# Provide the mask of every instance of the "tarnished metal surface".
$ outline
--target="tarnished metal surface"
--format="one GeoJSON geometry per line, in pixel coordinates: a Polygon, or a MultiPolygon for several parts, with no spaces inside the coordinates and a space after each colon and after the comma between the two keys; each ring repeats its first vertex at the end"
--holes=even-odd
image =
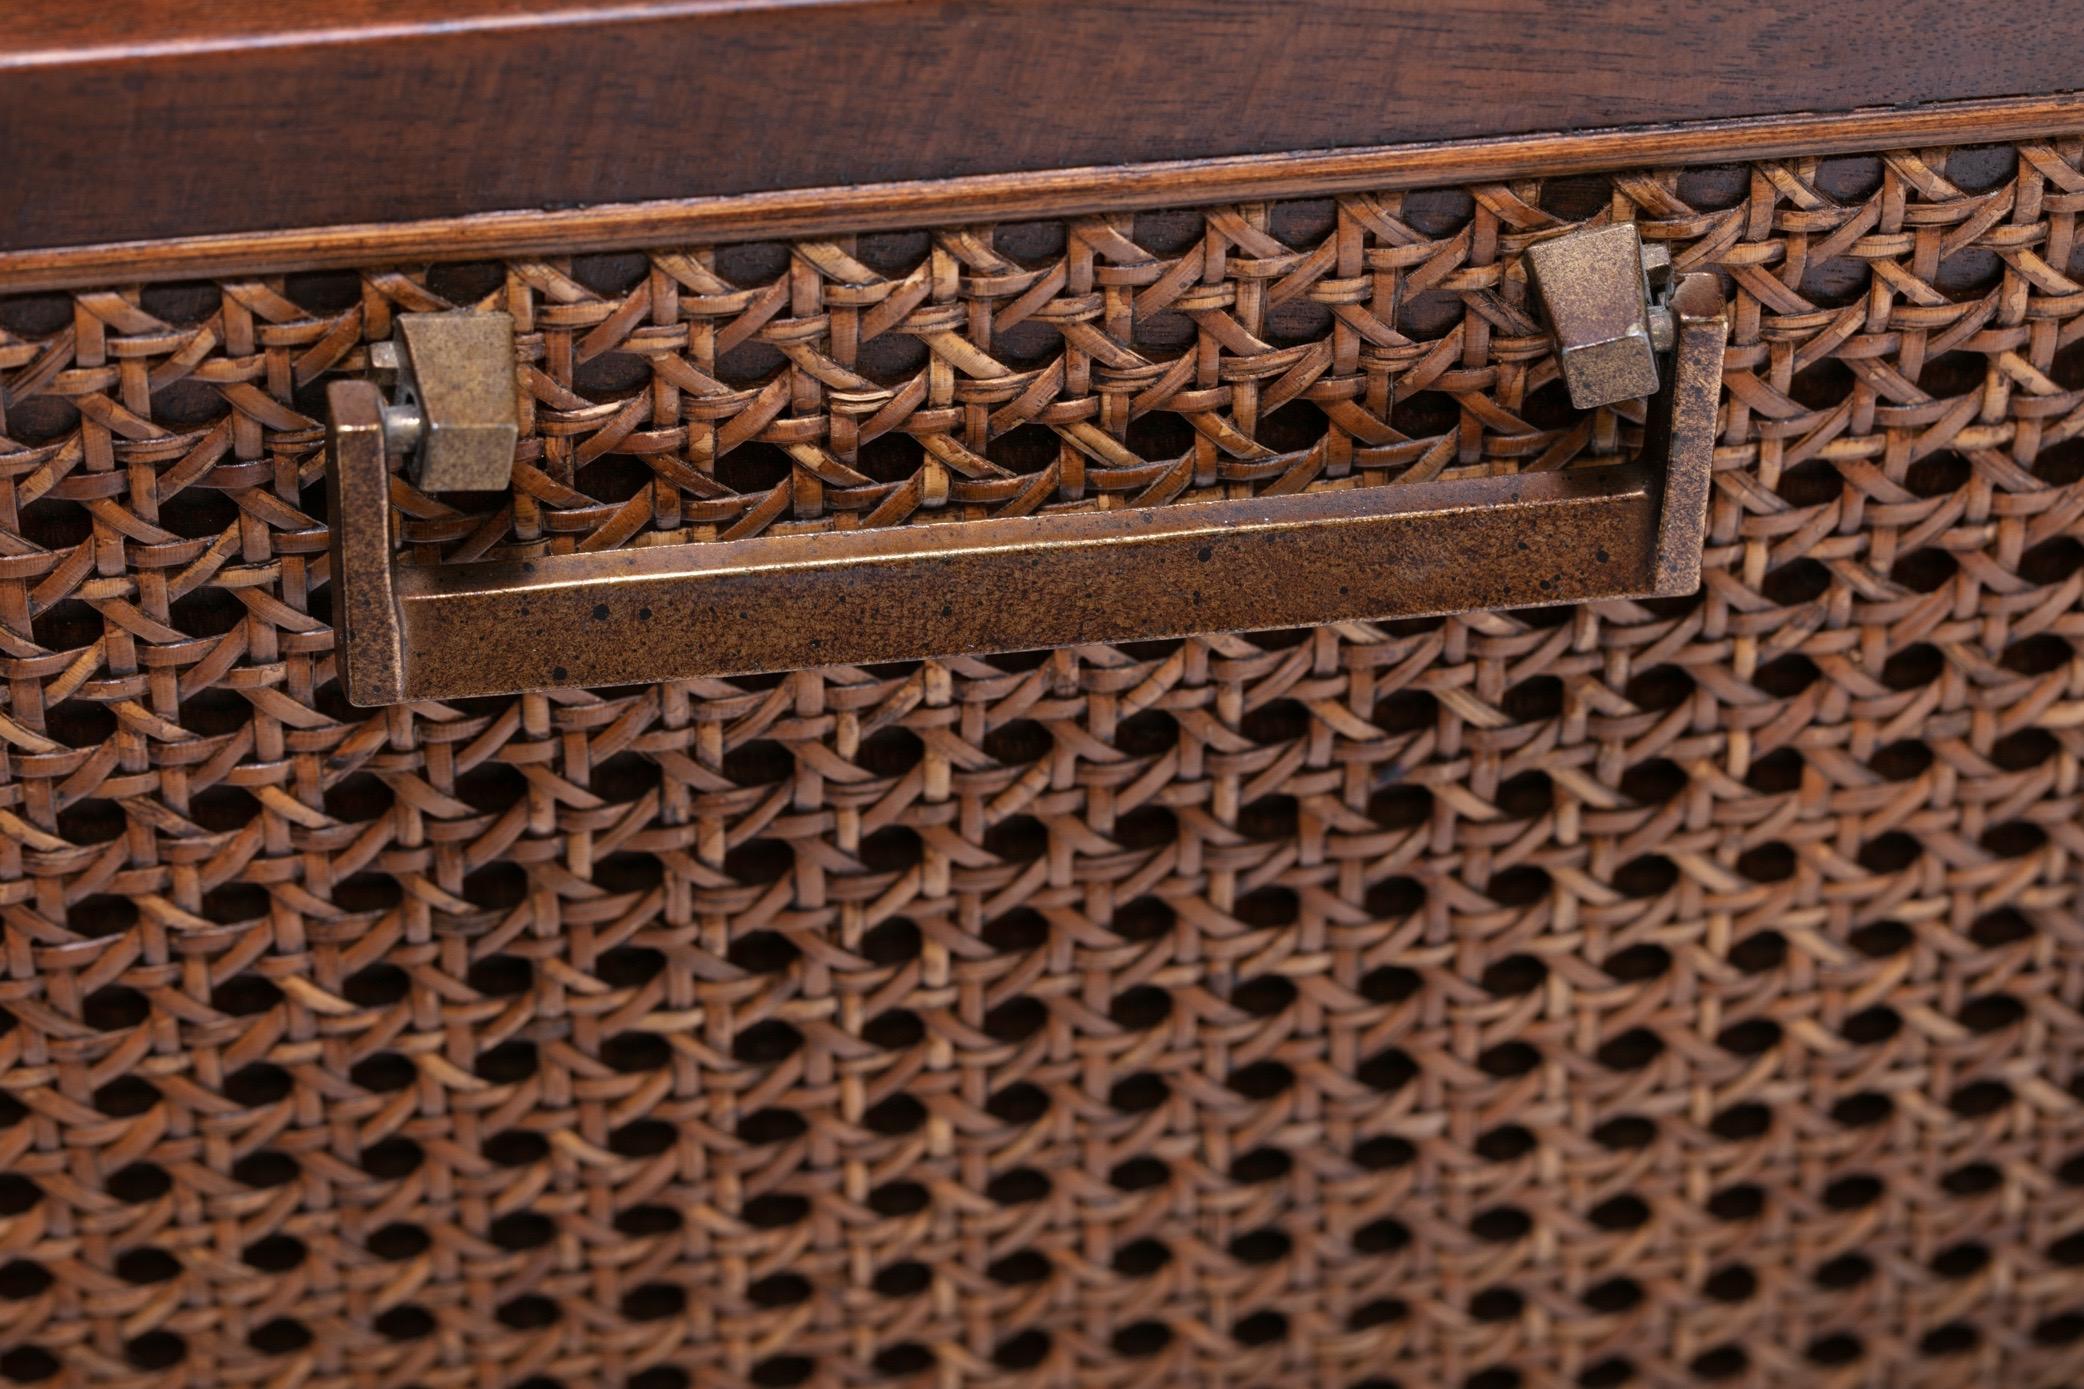
{"type": "Polygon", "coordinates": [[[337,381],[326,388],[329,415],[327,480],[334,623],[337,631],[343,682],[350,702],[366,707],[396,702],[406,696],[391,552],[387,466],[383,424],[385,404],[380,388],[367,381],[337,381]]]}
{"type": "Polygon", "coordinates": [[[399,408],[387,413],[386,442],[391,451],[408,457],[414,483],[427,491],[479,491],[505,488],[511,477],[518,427],[515,391],[512,317],[504,313],[400,314],[396,321],[399,408]]]}
{"type": "Polygon", "coordinates": [[[563,556],[532,562],[399,572],[409,694],[433,697],[792,668],[1320,623],[1344,619],[1550,603],[1650,591],[1659,489],[1653,468],[1632,466],[1154,509],[563,556]]]}
{"type": "Polygon", "coordinates": [[[1659,379],[1650,315],[1650,292],[1640,235],[1631,223],[1574,232],[1530,246],[1524,259],[1531,279],[1544,304],[1562,373],[1574,405],[1581,409],[1649,395],[1658,389],[1659,379]]]}
{"type": "MultiPolygon", "coordinates": [[[[385,453],[412,453],[429,472],[479,485],[512,460],[511,323],[505,316],[400,316],[399,406],[367,382],[331,386],[335,551],[349,699],[356,704],[795,669],[818,666],[1685,592],[1697,587],[1726,321],[1714,276],[1689,275],[1672,296],[1677,342],[1665,389],[1650,401],[1643,458],[1622,466],[1145,508],[562,555],[520,562],[392,568],[385,453]]],[[[1543,274],[1574,394],[1643,385],[1632,355],[1640,347],[1654,386],[1645,261],[1633,228],[1605,228],[1553,240],[1543,274]]]]}
{"type": "Polygon", "coordinates": [[[1676,343],[1668,374],[1670,385],[1653,398],[1646,418],[1645,457],[1665,456],[1662,500],[1655,551],[1655,590],[1661,593],[1690,593],[1699,586],[1711,481],[1722,361],[1729,332],[1720,283],[1714,275],[1702,273],[1681,276],[1668,301],[1669,317],[1675,324],[1676,343]]]}

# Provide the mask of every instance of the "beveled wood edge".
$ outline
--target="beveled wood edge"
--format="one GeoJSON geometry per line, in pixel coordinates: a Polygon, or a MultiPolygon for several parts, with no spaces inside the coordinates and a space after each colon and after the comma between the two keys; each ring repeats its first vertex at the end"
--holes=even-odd
{"type": "MultiPolygon", "coordinates": [[[[14,0],[0,15],[0,72],[35,67],[74,65],[114,58],[165,58],[210,51],[243,51],[255,45],[339,44],[457,32],[567,26],[619,20],[697,16],[743,8],[745,0],[304,0],[286,7],[278,0],[211,0],[206,4],[136,6],[131,13],[80,5],[74,0],[14,0]]],[[[844,3],[848,0],[780,0],[780,4],[844,3]]]]}
{"type": "Polygon", "coordinates": [[[381,224],[357,224],[0,252],[0,293],[456,259],[563,255],[692,243],[759,240],[1092,214],[1129,209],[1322,195],[1648,167],[2084,134],[2084,91],[2043,96],[1519,136],[963,177],[546,210],[499,212],[381,224]]]}

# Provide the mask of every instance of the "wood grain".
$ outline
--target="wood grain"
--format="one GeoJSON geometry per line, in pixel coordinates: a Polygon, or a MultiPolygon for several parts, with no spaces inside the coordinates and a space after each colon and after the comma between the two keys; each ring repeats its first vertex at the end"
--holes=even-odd
{"type": "Polygon", "coordinates": [[[2084,92],[2045,98],[1943,104],[1934,107],[1682,124],[1664,127],[1045,171],[526,212],[511,212],[0,252],[0,282],[22,291],[457,258],[571,254],[687,243],[870,232],[951,223],[1075,216],[1130,208],[1342,193],[1643,167],[2049,137],[2084,129],[2084,92]]]}
{"type": "Polygon", "coordinates": [[[817,4],[475,0],[459,8],[336,0],[292,8],[246,0],[91,9],[56,0],[29,0],[0,20],[0,147],[9,150],[0,249],[387,221],[1129,163],[2043,93],[2084,88],[2084,47],[2074,42],[2075,0],[1835,0],[1826,23],[1806,0],[1688,9],[1644,0],[1503,0],[1425,7],[1374,0],[1149,0],[1130,13],[1114,0],[847,0],[817,4]]]}

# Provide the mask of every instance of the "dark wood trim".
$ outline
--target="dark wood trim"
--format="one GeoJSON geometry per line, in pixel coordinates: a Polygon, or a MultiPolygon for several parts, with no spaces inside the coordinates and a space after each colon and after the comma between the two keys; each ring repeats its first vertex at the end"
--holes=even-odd
{"type": "MultiPolygon", "coordinates": [[[[748,8],[748,0],[295,0],[134,0],[121,10],[66,0],[19,0],[0,14],[0,68],[77,60],[89,50],[126,54],[181,52],[214,47],[246,47],[267,42],[363,39],[384,30],[409,34],[441,27],[451,31],[598,22],[651,14],[690,14],[748,8]]],[[[830,0],[752,0],[752,4],[805,6],[830,0]]]]}
{"type": "Polygon", "coordinates": [[[158,0],[146,5],[81,5],[75,0],[16,0],[0,14],[0,147],[8,150],[0,250],[358,224],[1243,155],[1988,98],[2084,89],[2084,45],[2076,42],[2076,0],[1755,0],[1712,6],[1680,0],[1520,0],[1419,4],[1390,0],[797,0],[398,0],[158,0]]]}
{"type": "Polygon", "coordinates": [[[1425,186],[1599,170],[2052,137],[2084,130],[2084,93],[2026,100],[1964,103],[1915,110],[1816,115],[1369,149],[1078,169],[538,212],[503,213],[378,225],[355,225],[0,253],[0,285],[24,291],[478,257],[546,256],[666,245],[806,236],[1040,217],[1074,216],[1120,209],[1425,186]]]}

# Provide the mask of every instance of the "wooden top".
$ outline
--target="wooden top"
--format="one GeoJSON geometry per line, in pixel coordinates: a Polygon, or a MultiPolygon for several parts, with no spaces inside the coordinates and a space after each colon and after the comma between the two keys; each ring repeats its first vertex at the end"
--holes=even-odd
{"type": "Polygon", "coordinates": [[[629,0],[310,0],[159,0],[139,14],[59,0],[20,0],[0,16],[0,146],[10,151],[0,250],[630,202],[976,174],[1918,103],[2084,89],[2084,46],[2075,42],[2074,0],[1834,0],[1826,22],[1811,0],[1750,0],[1738,6],[1619,0],[1489,0],[1421,5],[1399,0],[1149,0],[1130,8],[1115,0],[629,0]]]}
{"type": "MultiPolygon", "coordinates": [[[[138,55],[218,45],[243,46],[286,39],[370,38],[387,31],[401,35],[432,30],[458,31],[514,25],[543,26],[745,9],[748,0],[306,0],[290,6],[275,0],[142,0],[119,18],[109,10],[60,0],[27,0],[0,13],[0,69],[58,61],[77,61],[93,50],[138,55]]],[[[770,9],[801,8],[845,0],[755,0],[770,9]]]]}

